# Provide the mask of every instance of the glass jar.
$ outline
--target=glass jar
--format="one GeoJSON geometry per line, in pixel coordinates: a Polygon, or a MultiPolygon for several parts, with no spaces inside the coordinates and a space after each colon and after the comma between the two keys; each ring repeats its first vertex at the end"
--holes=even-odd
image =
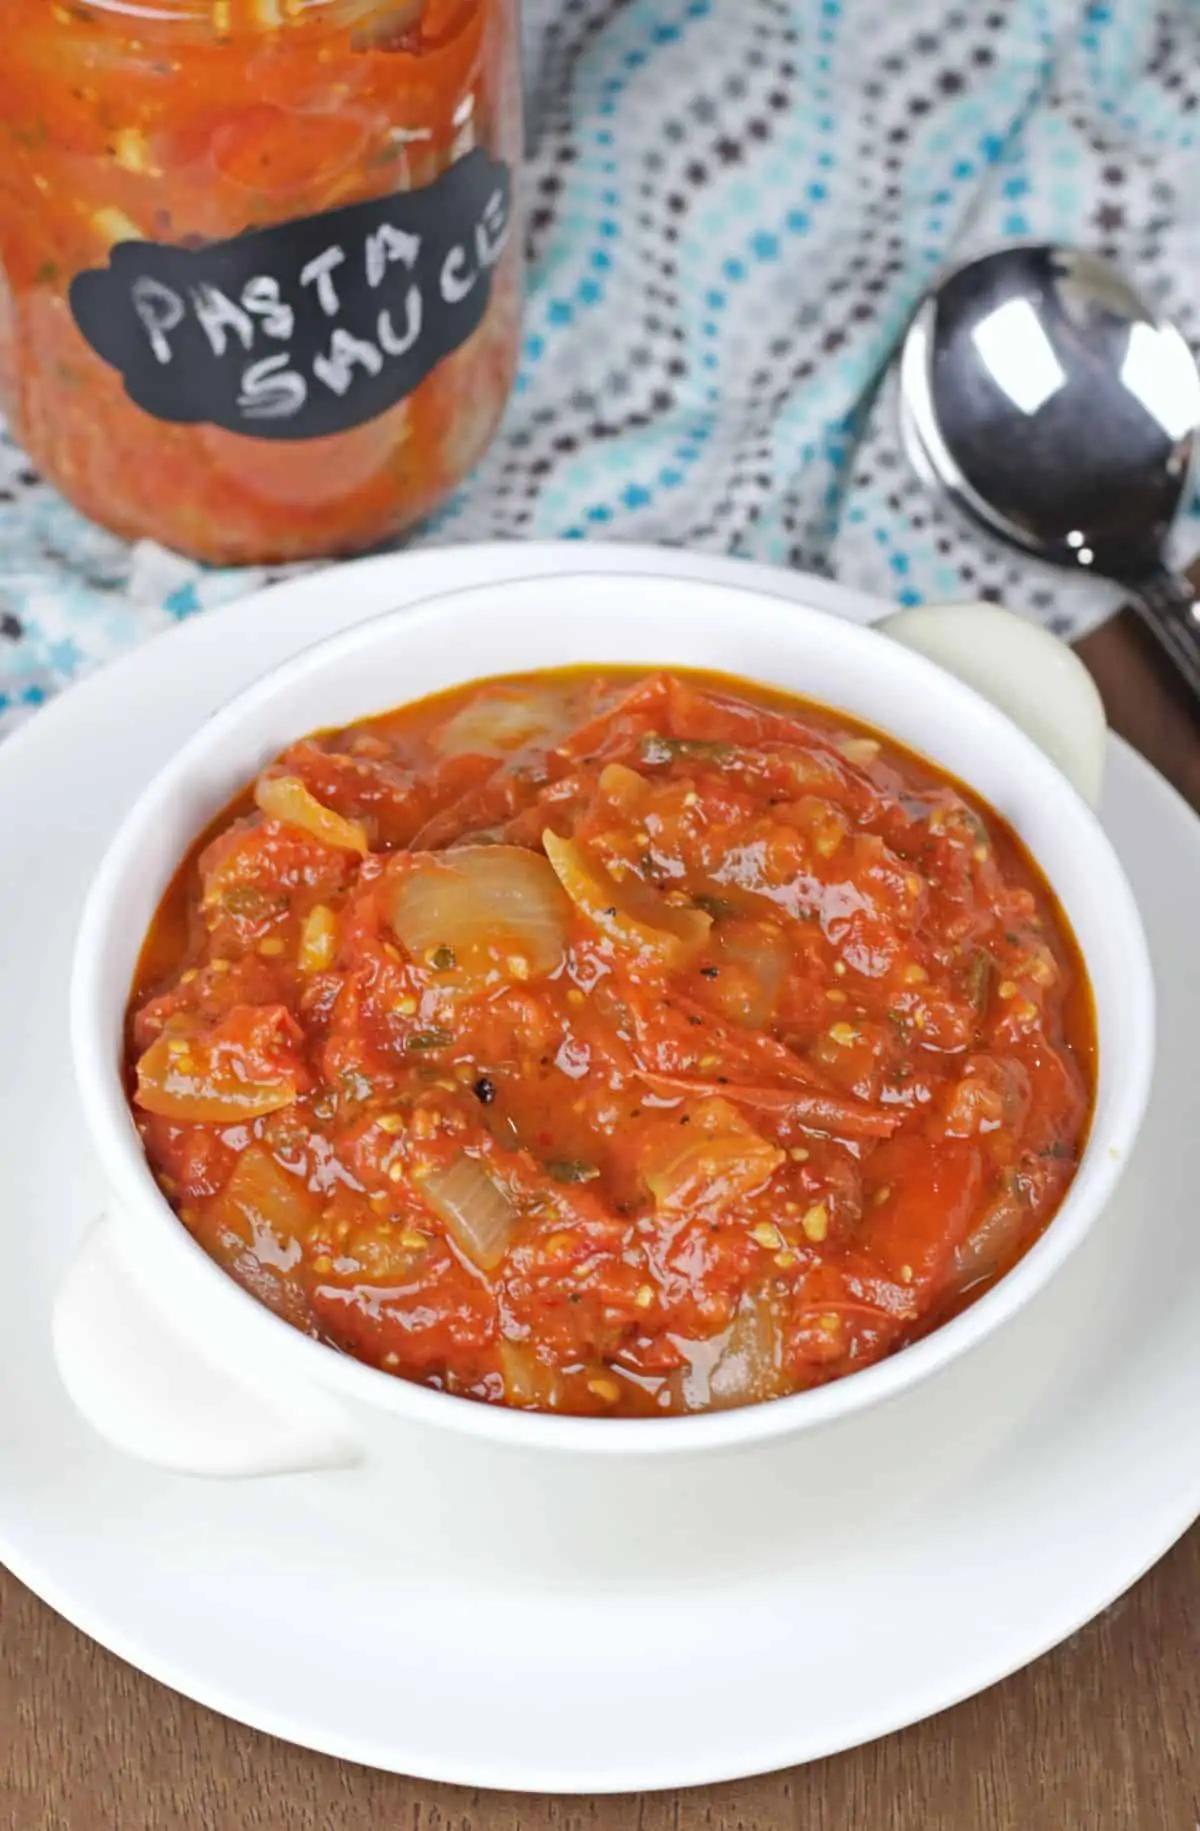
{"type": "Polygon", "coordinates": [[[215,564],[278,562],[364,550],[421,520],[457,486],[488,445],[508,396],[519,342],[520,254],[513,199],[522,135],[518,0],[0,0],[0,406],[35,465],[85,513],[128,538],[146,537],[215,564]]]}

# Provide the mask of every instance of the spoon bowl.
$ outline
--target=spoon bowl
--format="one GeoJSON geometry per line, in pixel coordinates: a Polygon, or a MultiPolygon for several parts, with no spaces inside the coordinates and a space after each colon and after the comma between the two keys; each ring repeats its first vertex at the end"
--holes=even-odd
{"type": "Polygon", "coordinates": [[[1126,587],[1153,633],[1200,697],[1200,630],[1191,586],[1164,563],[1164,546],[1188,485],[1200,412],[1200,369],[1177,327],[1158,318],[1118,272],[1091,254],[1043,244],[999,249],[949,272],[925,298],[910,327],[901,358],[901,424],[910,459],[922,477],[989,533],[1049,563],[1098,574],[1126,587]]]}

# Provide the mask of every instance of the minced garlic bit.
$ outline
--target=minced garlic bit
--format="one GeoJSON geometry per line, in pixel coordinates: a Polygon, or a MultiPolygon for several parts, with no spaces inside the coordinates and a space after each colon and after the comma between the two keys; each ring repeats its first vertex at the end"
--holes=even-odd
{"type": "Polygon", "coordinates": [[[921,878],[915,874],[911,874],[906,877],[906,887],[911,897],[915,898],[919,897],[924,886],[921,878]]]}
{"type": "Polygon", "coordinates": [[[332,1269],[332,1259],[326,1254],[318,1254],[313,1261],[313,1269],[320,1275],[327,1275],[332,1269]]]}
{"type": "Polygon", "coordinates": [[[649,1284],[642,1284],[636,1293],[634,1298],[635,1306],[640,1309],[647,1309],[653,1306],[655,1296],[654,1287],[649,1284]]]}
{"type": "Polygon", "coordinates": [[[914,962],[905,966],[901,975],[902,983],[909,985],[914,985],[924,983],[928,977],[926,969],[918,963],[914,962]]]}
{"type": "Polygon", "coordinates": [[[841,990],[836,988],[828,988],[825,995],[827,1001],[834,1004],[845,1004],[848,1000],[848,994],[841,990]]]}
{"type": "Polygon", "coordinates": [[[388,1167],[387,1174],[390,1181],[397,1184],[403,1181],[406,1173],[404,1163],[400,1161],[395,1161],[388,1167]]]}
{"type": "Polygon", "coordinates": [[[902,1282],[907,1285],[912,1283],[913,1279],[913,1269],[910,1265],[906,1264],[901,1266],[900,1271],[900,1277],[902,1282]]]}
{"type": "Polygon", "coordinates": [[[772,1223],[764,1221],[756,1224],[750,1231],[750,1236],[755,1242],[768,1251],[778,1251],[784,1246],[785,1242],[778,1228],[772,1223]]]}
{"type": "Polygon", "coordinates": [[[998,995],[1001,999],[1008,1000],[1016,996],[1018,989],[1017,983],[1012,980],[1003,980],[998,987],[998,995]]]}
{"type": "Polygon", "coordinates": [[[807,1148],[799,1146],[790,1147],[789,1156],[792,1161],[800,1163],[808,1161],[810,1156],[810,1152],[807,1148]]]}
{"type": "Polygon", "coordinates": [[[852,1047],[858,1040],[858,1033],[852,1025],[843,1022],[831,1026],[828,1034],[831,1040],[840,1047],[852,1047]]]}
{"type": "Polygon", "coordinates": [[[418,1008],[418,1001],[413,996],[405,996],[396,1000],[394,1007],[395,1012],[399,1015],[409,1016],[415,1014],[418,1008]]]}
{"type": "Polygon", "coordinates": [[[195,981],[198,976],[199,969],[195,968],[191,968],[182,973],[179,982],[183,985],[188,985],[195,981]]]}
{"type": "Polygon", "coordinates": [[[779,1269],[786,1271],[793,1269],[798,1262],[796,1254],[789,1250],[784,1250],[775,1255],[774,1262],[779,1269]]]}
{"type": "Polygon", "coordinates": [[[880,1206],[890,1198],[892,1191],[891,1185],[885,1184],[876,1189],[872,1198],[873,1205],[880,1206]]]}
{"type": "Polygon", "coordinates": [[[298,966],[303,973],[314,973],[327,970],[335,957],[337,938],[337,919],[332,910],[324,904],[318,904],[311,909],[303,926],[298,953],[298,966]]]}
{"type": "Polygon", "coordinates": [[[397,1112],[389,1112],[379,1116],[376,1122],[379,1130],[390,1135],[397,1135],[405,1129],[406,1123],[404,1116],[397,1112]]]}
{"type": "Polygon", "coordinates": [[[814,1245],[823,1242],[828,1235],[828,1210],[825,1203],[821,1202],[810,1207],[802,1218],[801,1225],[806,1236],[814,1245]]]}
{"type": "Polygon", "coordinates": [[[521,981],[527,980],[530,976],[530,962],[523,956],[514,954],[507,956],[506,963],[508,971],[512,978],[521,981]]]}
{"type": "Polygon", "coordinates": [[[989,847],[985,844],[980,843],[973,848],[973,857],[976,863],[983,863],[989,858],[989,847]]]}
{"type": "Polygon", "coordinates": [[[257,952],[264,957],[277,957],[284,952],[284,941],[278,937],[267,937],[258,943],[257,952]]]}
{"type": "Polygon", "coordinates": [[[400,1238],[402,1246],[407,1250],[415,1252],[421,1252],[427,1249],[430,1243],[429,1237],[414,1229],[405,1228],[401,1233],[400,1238]]]}
{"type": "Polygon", "coordinates": [[[573,987],[567,991],[567,1000],[571,1005],[580,1006],[585,1003],[585,997],[582,991],[573,987]]]}
{"type": "Polygon", "coordinates": [[[590,1392],[607,1404],[614,1404],[618,1402],[621,1396],[621,1389],[615,1380],[603,1378],[598,1378],[587,1381],[587,1387],[590,1392]]]}
{"type": "Polygon", "coordinates": [[[847,967],[843,961],[838,960],[833,963],[833,971],[835,976],[842,977],[847,973],[847,967]]]}

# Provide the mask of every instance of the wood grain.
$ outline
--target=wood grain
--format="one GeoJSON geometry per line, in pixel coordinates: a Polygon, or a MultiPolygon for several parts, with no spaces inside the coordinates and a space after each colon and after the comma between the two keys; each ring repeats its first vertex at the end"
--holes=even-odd
{"type": "MultiPolygon", "coordinates": [[[[705,1791],[581,1801],[483,1794],[378,1774],[288,1747],[216,1716],[155,1684],[89,1642],[0,1570],[0,1831],[407,1831],[1170,1831],[1195,1831],[1200,1822],[1200,1526],[1128,1596],[1067,1644],[977,1699],[860,1751],[787,1773],[705,1791]]],[[[1080,649],[1101,686],[1112,725],[1133,741],[1200,808],[1200,726],[1129,617],[1117,618],[1080,649]]]]}

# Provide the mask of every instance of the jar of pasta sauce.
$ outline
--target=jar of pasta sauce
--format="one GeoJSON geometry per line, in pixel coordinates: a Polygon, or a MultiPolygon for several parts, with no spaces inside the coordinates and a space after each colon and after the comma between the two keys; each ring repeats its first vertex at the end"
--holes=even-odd
{"type": "Polygon", "coordinates": [[[488,445],[506,401],[518,352],[521,265],[513,196],[522,136],[518,0],[0,0],[0,407],[36,466],[84,512],[128,538],[147,537],[209,562],[278,562],[367,549],[423,518],[458,485],[488,445]]]}

